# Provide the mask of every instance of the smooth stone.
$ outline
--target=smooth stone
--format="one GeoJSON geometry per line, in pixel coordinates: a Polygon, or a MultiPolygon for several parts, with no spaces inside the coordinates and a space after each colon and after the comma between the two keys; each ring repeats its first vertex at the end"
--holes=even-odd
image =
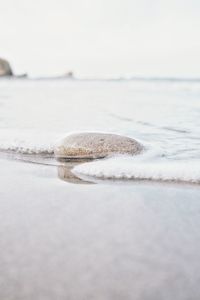
{"type": "Polygon", "coordinates": [[[75,158],[73,159],[80,158],[84,159],[88,158],[91,159],[107,157],[116,154],[122,154],[135,155],[141,153],[143,149],[143,146],[135,140],[131,138],[124,136],[114,134],[100,133],[88,132],[86,133],[82,133],[72,134],[61,140],[59,144],[56,147],[54,151],[56,158],[60,159],[75,158]]]}
{"type": "Polygon", "coordinates": [[[8,61],[4,59],[1,59],[0,57],[0,76],[12,76],[13,74],[11,67],[8,61]]]}

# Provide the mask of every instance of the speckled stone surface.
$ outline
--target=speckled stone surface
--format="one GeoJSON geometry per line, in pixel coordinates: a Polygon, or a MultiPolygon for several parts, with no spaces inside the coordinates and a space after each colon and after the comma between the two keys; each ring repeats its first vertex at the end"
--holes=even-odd
{"type": "Polygon", "coordinates": [[[97,158],[101,158],[116,154],[122,154],[135,155],[141,153],[143,149],[143,146],[135,140],[127,137],[114,134],[88,132],[86,133],[82,133],[72,134],[61,140],[59,144],[55,148],[54,153],[57,158],[89,158],[93,159],[97,158]]]}

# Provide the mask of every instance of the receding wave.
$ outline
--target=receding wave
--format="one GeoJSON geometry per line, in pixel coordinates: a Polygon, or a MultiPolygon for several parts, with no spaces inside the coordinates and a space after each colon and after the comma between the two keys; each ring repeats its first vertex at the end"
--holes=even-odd
{"type": "Polygon", "coordinates": [[[0,151],[3,152],[12,152],[24,154],[38,154],[40,155],[53,154],[54,144],[55,144],[55,140],[58,136],[54,133],[50,133],[38,131],[28,130],[19,130],[1,129],[0,132],[0,151]]]}
{"type": "Polygon", "coordinates": [[[74,168],[73,171],[76,175],[92,177],[99,179],[116,179],[120,180],[124,179],[129,180],[144,180],[165,181],[169,181],[195,183],[200,183],[200,164],[195,161],[186,161],[154,160],[139,160],[128,157],[115,157],[99,161],[96,161],[79,165],[74,168]]]}

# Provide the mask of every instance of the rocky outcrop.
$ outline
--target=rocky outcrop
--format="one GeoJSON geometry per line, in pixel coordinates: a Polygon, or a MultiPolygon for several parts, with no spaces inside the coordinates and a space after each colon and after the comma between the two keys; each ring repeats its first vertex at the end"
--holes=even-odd
{"type": "Polygon", "coordinates": [[[55,156],[59,159],[66,159],[71,158],[75,159],[79,158],[84,159],[88,158],[90,159],[101,158],[116,154],[122,154],[135,155],[141,153],[143,149],[143,146],[133,139],[127,137],[114,134],[100,133],[89,132],[85,133],[81,133],[73,134],[68,136],[62,140],[60,142],[56,147],[54,151],[55,156]]]}
{"type": "Polygon", "coordinates": [[[11,67],[8,61],[5,60],[0,58],[0,77],[3,76],[12,76],[13,74],[11,67]]]}
{"type": "Polygon", "coordinates": [[[64,77],[70,78],[74,78],[74,73],[71,71],[67,72],[64,74],[64,77]]]}

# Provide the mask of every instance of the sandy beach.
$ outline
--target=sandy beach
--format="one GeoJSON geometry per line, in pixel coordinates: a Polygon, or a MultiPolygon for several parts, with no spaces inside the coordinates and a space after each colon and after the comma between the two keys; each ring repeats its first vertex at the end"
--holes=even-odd
{"type": "Polygon", "coordinates": [[[1,183],[0,194],[0,299],[15,300],[96,299],[150,299],[155,300],[174,299],[178,300],[191,299],[199,299],[200,290],[199,286],[200,272],[199,256],[200,238],[199,230],[200,218],[199,187],[187,186],[176,184],[154,184],[134,182],[102,182],[98,184],[73,184],[59,179],[57,167],[52,167],[4,159],[0,161],[0,179],[1,183]]]}

